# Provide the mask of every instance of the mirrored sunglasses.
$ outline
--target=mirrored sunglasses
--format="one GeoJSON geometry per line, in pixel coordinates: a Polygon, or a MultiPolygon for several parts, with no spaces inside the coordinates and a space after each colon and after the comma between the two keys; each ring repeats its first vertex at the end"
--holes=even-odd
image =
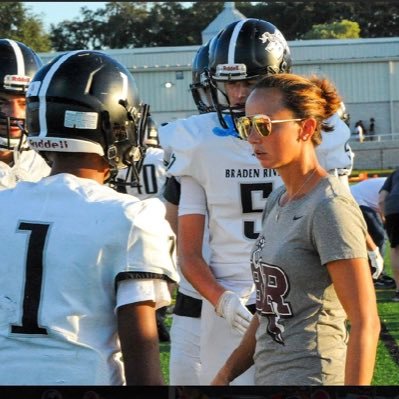
{"type": "Polygon", "coordinates": [[[239,135],[243,140],[247,140],[253,126],[258,134],[263,137],[266,137],[270,135],[272,131],[272,124],[278,123],[291,122],[295,122],[302,121],[304,118],[287,119],[281,120],[271,120],[269,116],[260,114],[257,115],[240,117],[236,119],[236,124],[239,135]]]}

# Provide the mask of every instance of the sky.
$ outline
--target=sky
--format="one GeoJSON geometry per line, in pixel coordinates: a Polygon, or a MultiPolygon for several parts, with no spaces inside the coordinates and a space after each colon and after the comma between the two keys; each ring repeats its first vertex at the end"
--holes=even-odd
{"type": "Polygon", "coordinates": [[[40,16],[44,24],[44,29],[49,30],[51,22],[55,25],[62,21],[67,19],[72,20],[79,17],[79,12],[82,7],[86,7],[93,11],[99,8],[104,8],[106,2],[73,2],[24,2],[27,7],[35,14],[40,16]]]}
{"type": "MultiPolygon", "coordinates": [[[[51,22],[56,25],[60,22],[67,19],[72,20],[76,18],[78,19],[80,15],[80,10],[82,7],[86,7],[93,11],[99,8],[104,8],[107,2],[98,2],[92,1],[80,2],[76,1],[66,2],[33,2],[29,1],[23,3],[35,14],[40,16],[44,24],[45,31],[49,31],[51,22]]],[[[187,2],[187,6],[191,4],[191,2],[187,2]]]]}

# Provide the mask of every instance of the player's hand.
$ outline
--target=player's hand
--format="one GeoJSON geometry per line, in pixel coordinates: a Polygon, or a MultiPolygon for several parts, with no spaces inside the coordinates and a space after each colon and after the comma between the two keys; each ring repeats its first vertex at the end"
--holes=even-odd
{"type": "Polygon", "coordinates": [[[372,251],[368,251],[368,256],[370,263],[371,271],[373,279],[378,279],[378,278],[382,272],[384,267],[384,260],[380,253],[380,252],[377,246],[376,249],[372,251]]]}
{"type": "Polygon", "coordinates": [[[246,299],[241,299],[238,295],[231,291],[225,291],[219,299],[215,309],[216,313],[227,320],[231,327],[243,335],[246,331],[249,325],[252,318],[252,315],[242,302],[246,299]]]}

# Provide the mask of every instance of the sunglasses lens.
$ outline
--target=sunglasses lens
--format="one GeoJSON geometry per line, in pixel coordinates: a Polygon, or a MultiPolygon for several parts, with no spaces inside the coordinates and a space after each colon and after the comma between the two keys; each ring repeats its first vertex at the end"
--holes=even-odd
{"type": "Polygon", "coordinates": [[[258,133],[265,137],[270,135],[271,133],[271,123],[270,119],[266,116],[262,115],[259,115],[253,118],[253,122],[255,126],[258,133]]]}
{"type": "Polygon", "coordinates": [[[249,118],[247,117],[242,117],[237,119],[237,126],[238,132],[240,137],[245,140],[248,138],[250,131],[251,126],[251,122],[249,118]]]}

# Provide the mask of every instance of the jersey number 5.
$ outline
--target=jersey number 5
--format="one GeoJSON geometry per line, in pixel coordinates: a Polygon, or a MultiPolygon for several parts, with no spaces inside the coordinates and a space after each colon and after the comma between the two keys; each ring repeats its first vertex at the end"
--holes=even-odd
{"type": "MultiPolygon", "coordinates": [[[[267,197],[269,196],[273,189],[273,185],[270,181],[270,183],[260,183],[240,184],[241,198],[242,211],[244,215],[247,213],[259,213],[263,212],[267,197]],[[258,197],[258,201],[255,200],[256,196],[258,197]]],[[[255,221],[244,220],[244,234],[246,238],[254,240],[259,236],[259,232],[255,231],[255,221]]]]}
{"type": "Polygon", "coordinates": [[[26,267],[24,293],[22,320],[22,325],[11,325],[11,333],[24,334],[36,334],[47,335],[47,329],[38,326],[38,312],[42,286],[43,264],[43,253],[49,226],[49,224],[44,224],[21,222],[18,227],[18,232],[29,232],[28,249],[26,259],[26,267]]]}

